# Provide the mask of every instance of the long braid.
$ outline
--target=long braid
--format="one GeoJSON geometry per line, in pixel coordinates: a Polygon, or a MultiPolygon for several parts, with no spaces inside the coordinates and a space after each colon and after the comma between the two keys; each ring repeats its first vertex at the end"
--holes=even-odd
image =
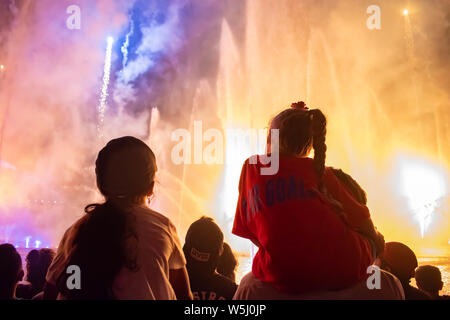
{"type": "Polygon", "coordinates": [[[290,109],[287,109],[278,114],[271,122],[270,129],[280,129],[280,152],[292,156],[307,156],[311,146],[314,150],[314,167],[318,180],[318,191],[323,199],[331,205],[339,216],[345,221],[345,214],[342,210],[342,206],[327,190],[324,184],[325,163],[327,147],[326,144],[326,131],[327,121],[325,115],[318,109],[309,109],[304,102],[297,102],[292,104],[290,109]]]}
{"type": "Polygon", "coordinates": [[[327,122],[326,118],[322,112],[318,109],[314,109],[309,111],[312,117],[312,132],[313,138],[314,160],[314,165],[318,178],[318,182],[319,190],[323,191],[323,177],[325,169],[325,165],[326,153],[327,147],[325,142],[326,140],[326,126],[327,122]]]}
{"type": "Polygon", "coordinates": [[[312,132],[313,138],[314,160],[314,165],[318,178],[318,185],[319,191],[323,194],[334,210],[343,221],[345,223],[347,223],[347,220],[345,212],[343,212],[342,204],[339,202],[329,193],[324,185],[324,181],[325,163],[327,147],[326,144],[326,129],[327,121],[325,115],[318,109],[314,109],[309,111],[312,115],[312,132]]]}

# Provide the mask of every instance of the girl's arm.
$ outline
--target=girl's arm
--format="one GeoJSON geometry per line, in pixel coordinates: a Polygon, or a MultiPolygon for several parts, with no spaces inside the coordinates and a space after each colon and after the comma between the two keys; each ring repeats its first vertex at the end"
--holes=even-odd
{"type": "Polygon", "coordinates": [[[193,298],[190,286],[189,278],[186,266],[186,260],[182,248],[181,243],[178,236],[175,225],[171,222],[169,222],[169,232],[171,236],[173,246],[173,250],[171,255],[169,259],[169,280],[178,300],[192,300],[193,298]]]}

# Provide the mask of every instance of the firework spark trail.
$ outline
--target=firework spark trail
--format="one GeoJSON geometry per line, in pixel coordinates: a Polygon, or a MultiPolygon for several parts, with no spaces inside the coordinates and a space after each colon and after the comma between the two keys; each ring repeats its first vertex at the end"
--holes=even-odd
{"type": "Polygon", "coordinates": [[[107,42],[107,46],[104,67],[103,85],[102,87],[101,94],[100,103],[98,107],[98,124],[97,128],[99,137],[103,136],[102,135],[102,130],[104,121],[108,92],[108,88],[110,80],[111,67],[112,57],[112,51],[114,40],[112,37],[108,37],[107,42]]]}
{"type": "Polygon", "coordinates": [[[415,51],[414,38],[413,31],[410,18],[408,14],[404,16],[405,26],[405,36],[407,48],[407,52],[409,61],[412,65],[414,68],[416,65],[417,59],[415,55],[415,51]]]}
{"type": "Polygon", "coordinates": [[[133,35],[134,31],[134,23],[135,22],[131,21],[130,30],[126,36],[125,41],[122,46],[121,49],[121,51],[123,55],[123,68],[125,68],[128,61],[128,49],[130,42],[130,37],[133,35]]]}

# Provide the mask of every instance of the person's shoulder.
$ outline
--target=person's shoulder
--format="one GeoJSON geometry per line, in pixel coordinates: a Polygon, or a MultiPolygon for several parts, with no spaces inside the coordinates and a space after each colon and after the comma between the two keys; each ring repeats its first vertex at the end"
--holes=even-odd
{"type": "Polygon", "coordinates": [[[405,291],[405,296],[406,300],[430,300],[431,298],[432,297],[425,292],[421,290],[410,285],[408,285],[405,291]]]}
{"type": "Polygon", "coordinates": [[[250,156],[244,161],[243,166],[244,167],[250,166],[254,166],[258,167],[264,165],[268,165],[266,164],[270,163],[271,154],[255,154],[250,156]]]}
{"type": "Polygon", "coordinates": [[[161,223],[165,225],[169,225],[171,222],[169,218],[161,213],[152,209],[147,206],[141,205],[143,206],[138,206],[133,209],[133,214],[137,217],[142,219],[147,220],[153,221],[161,223]]]}
{"type": "Polygon", "coordinates": [[[260,161],[259,160],[260,156],[258,155],[253,155],[247,158],[246,158],[243,164],[243,166],[244,168],[250,165],[258,165],[260,161]]]}
{"type": "Polygon", "coordinates": [[[32,287],[31,283],[25,282],[23,283],[19,283],[16,288],[16,297],[26,299],[30,299],[31,297],[31,293],[32,287]]]}
{"type": "Polygon", "coordinates": [[[73,223],[66,229],[65,235],[67,235],[76,230],[82,227],[84,223],[88,220],[88,214],[84,214],[81,216],[73,223]]]}
{"type": "Polygon", "coordinates": [[[87,215],[85,214],[79,218],[71,225],[67,228],[62,237],[58,248],[66,245],[71,243],[72,240],[77,231],[81,228],[87,219],[87,215]]]}
{"type": "Polygon", "coordinates": [[[210,284],[218,294],[219,294],[227,299],[231,300],[233,297],[238,287],[236,283],[230,279],[216,272],[212,276],[210,284]]]}
{"type": "Polygon", "coordinates": [[[174,225],[170,218],[146,206],[139,206],[134,209],[133,212],[136,217],[138,225],[142,224],[145,225],[151,224],[152,225],[158,226],[164,229],[170,233],[175,229],[174,225]]]}
{"type": "Polygon", "coordinates": [[[218,273],[214,273],[214,275],[213,276],[216,282],[223,287],[230,290],[236,290],[237,286],[237,284],[232,280],[218,273]]]}
{"type": "Polygon", "coordinates": [[[16,289],[21,290],[27,290],[31,288],[32,287],[31,283],[24,281],[18,284],[16,289]]]}

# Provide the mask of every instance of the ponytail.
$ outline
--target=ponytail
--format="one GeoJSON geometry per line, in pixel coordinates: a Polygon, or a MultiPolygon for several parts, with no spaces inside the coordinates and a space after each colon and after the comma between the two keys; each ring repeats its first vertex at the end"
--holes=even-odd
{"type": "Polygon", "coordinates": [[[133,270],[137,269],[135,250],[130,250],[129,239],[136,236],[133,231],[132,222],[132,215],[109,200],[102,204],[89,204],[85,209],[86,214],[82,219],[72,238],[70,257],[66,266],[75,265],[81,269],[81,290],[68,290],[66,282],[68,276],[65,271],[61,274],[58,283],[59,290],[67,299],[74,300],[80,299],[87,300],[93,299],[97,300],[114,299],[113,288],[114,279],[123,267],[133,270]]]}
{"type": "Polygon", "coordinates": [[[314,155],[314,167],[318,178],[318,182],[319,190],[323,191],[323,177],[325,169],[325,165],[326,153],[327,147],[325,142],[326,140],[326,126],[327,122],[326,118],[322,112],[318,109],[314,109],[309,111],[311,115],[312,123],[312,131],[314,155]]]}

